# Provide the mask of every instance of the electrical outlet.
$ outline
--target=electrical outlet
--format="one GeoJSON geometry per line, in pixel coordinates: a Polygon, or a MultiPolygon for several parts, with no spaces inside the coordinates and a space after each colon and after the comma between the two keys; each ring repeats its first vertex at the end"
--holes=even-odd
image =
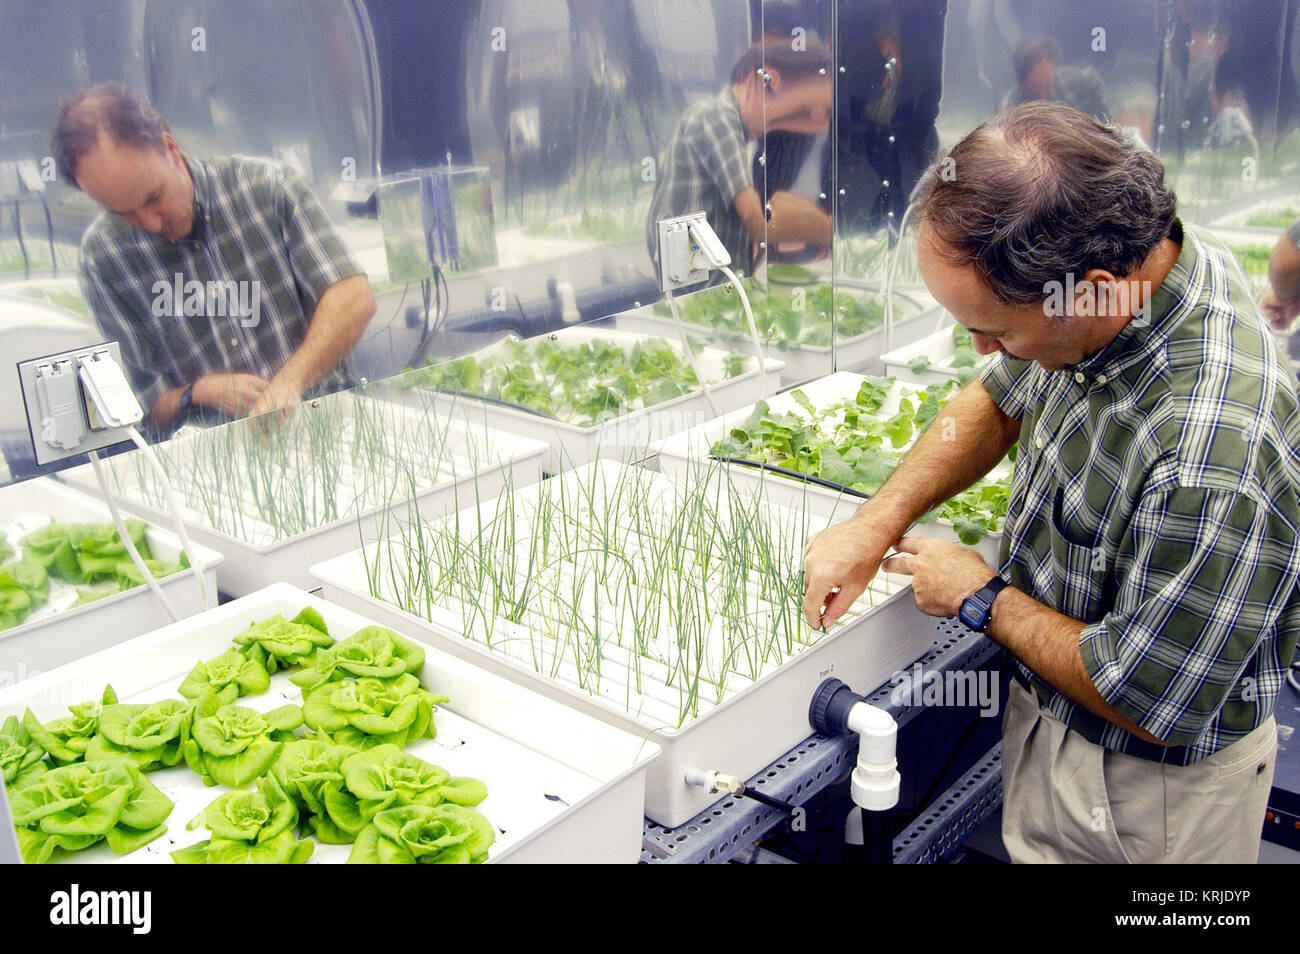
{"type": "MultiPolygon", "coordinates": [[[[657,221],[659,249],[659,272],[660,286],[663,291],[674,290],[703,282],[707,280],[713,268],[714,249],[702,249],[698,240],[691,230],[695,227],[713,237],[704,212],[697,212],[665,219],[657,221]]],[[[729,263],[730,257],[723,249],[721,253],[729,263]]],[[[719,241],[717,247],[722,248],[719,241]]]]}
{"type": "Polygon", "coordinates": [[[118,342],[105,343],[18,362],[17,368],[37,464],[44,465],[129,440],[127,425],[139,420],[143,413],[128,387],[125,394],[121,393],[124,379],[94,377],[102,399],[107,402],[105,410],[124,426],[113,426],[105,421],[93,403],[88,401],[83,383],[83,361],[111,363],[120,375],[121,356],[118,342]]]}

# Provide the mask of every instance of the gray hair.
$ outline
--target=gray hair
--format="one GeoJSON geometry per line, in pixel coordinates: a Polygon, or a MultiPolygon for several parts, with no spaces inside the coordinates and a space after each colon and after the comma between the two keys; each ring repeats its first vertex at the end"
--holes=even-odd
{"type": "Polygon", "coordinates": [[[922,177],[914,195],[915,214],[945,246],[939,250],[955,265],[973,265],[980,279],[1003,305],[1032,304],[1045,300],[1048,282],[1061,282],[1068,272],[1079,276],[1096,267],[1122,277],[1132,273],[1171,231],[1176,215],[1176,196],[1164,183],[1164,167],[1158,158],[1124,133],[1065,105],[1035,100],[992,116],[959,142],[922,177]]]}
{"type": "Polygon", "coordinates": [[[116,142],[138,148],[161,150],[165,148],[164,133],[170,131],[166,121],[139,93],[121,83],[101,83],[75,93],[62,103],[53,131],[51,145],[59,173],[67,183],[77,188],[76,167],[80,160],[97,145],[102,130],[116,142]]]}

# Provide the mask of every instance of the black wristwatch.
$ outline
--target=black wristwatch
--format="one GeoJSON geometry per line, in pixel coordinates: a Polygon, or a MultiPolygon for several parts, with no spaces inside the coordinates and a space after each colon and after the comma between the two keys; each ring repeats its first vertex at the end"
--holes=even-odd
{"type": "Polygon", "coordinates": [[[183,419],[187,417],[193,405],[193,394],[194,382],[186,386],[181,395],[178,416],[183,419]]]}
{"type": "Polygon", "coordinates": [[[1011,583],[1000,576],[995,576],[981,589],[965,599],[961,605],[958,616],[961,622],[970,629],[981,633],[985,632],[991,621],[993,604],[998,594],[1011,583]]]}

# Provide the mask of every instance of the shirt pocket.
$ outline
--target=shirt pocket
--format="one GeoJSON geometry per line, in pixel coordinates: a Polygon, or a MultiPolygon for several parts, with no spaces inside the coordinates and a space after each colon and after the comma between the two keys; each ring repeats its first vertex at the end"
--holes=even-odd
{"type": "Polygon", "coordinates": [[[1050,533],[1051,557],[1059,590],[1058,604],[1055,608],[1066,615],[1086,622],[1095,622],[1104,615],[1102,603],[1105,566],[1104,552],[1095,539],[1090,539],[1062,515],[1063,489],[1058,486],[1053,496],[1050,533]]]}

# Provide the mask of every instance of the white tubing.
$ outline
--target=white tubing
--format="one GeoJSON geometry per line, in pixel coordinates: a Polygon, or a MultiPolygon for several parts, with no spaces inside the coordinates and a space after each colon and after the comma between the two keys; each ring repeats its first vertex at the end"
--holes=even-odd
{"type": "Polygon", "coordinates": [[[216,604],[210,603],[203,571],[197,558],[183,521],[180,506],[166,472],[153,449],[133,426],[128,431],[132,440],[158,475],[166,495],[169,511],[175,524],[175,528],[183,550],[189,561],[191,570],[197,582],[201,609],[206,610],[211,608],[216,604]]]}
{"type": "Polygon", "coordinates": [[[679,335],[691,367],[695,374],[710,410],[712,417],[720,416],[707,382],[699,370],[683,323],[680,317],[676,301],[671,290],[666,290],[664,294],[679,331],[679,335]]]}
{"type": "Polygon", "coordinates": [[[767,398],[766,383],[766,365],[761,341],[748,297],[740,280],[728,265],[718,266],[722,272],[728,277],[737,289],[749,326],[755,349],[755,353],[759,369],[759,385],[760,399],[767,398]]]}
{"type": "Polygon", "coordinates": [[[95,475],[108,506],[113,520],[122,541],[134,564],[141,574],[146,584],[154,593],[172,622],[176,621],[180,618],[140,555],[127,529],[104,475],[102,465],[97,451],[93,450],[88,454],[95,475]]]}

